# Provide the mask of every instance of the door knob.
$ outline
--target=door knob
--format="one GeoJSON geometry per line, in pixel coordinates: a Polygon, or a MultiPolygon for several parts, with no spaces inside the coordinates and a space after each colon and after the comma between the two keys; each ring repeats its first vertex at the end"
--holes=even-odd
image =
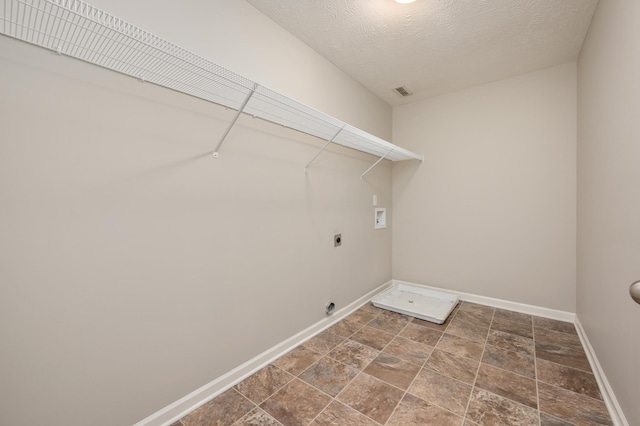
{"type": "Polygon", "coordinates": [[[640,281],[635,281],[637,282],[632,283],[629,290],[630,294],[632,298],[636,303],[640,304],[640,281]]]}

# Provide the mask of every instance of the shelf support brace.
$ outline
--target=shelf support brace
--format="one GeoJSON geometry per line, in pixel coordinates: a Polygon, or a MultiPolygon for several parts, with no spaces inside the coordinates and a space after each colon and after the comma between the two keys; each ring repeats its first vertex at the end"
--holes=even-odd
{"type": "Polygon", "coordinates": [[[393,147],[388,151],[373,164],[359,177],[362,179],[363,179],[365,175],[369,172],[383,160],[396,148],[394,147],[393,147]]]}
{"type": "Polygon", "coordinates": [[[254,83],[254,85],[237,111],[231,122],[229,124],[226,130],[222,136],[214,150],[213,157],[218,159],[219,155],[218,151],[229,133],[233,127],[246,106],[249,101],[255,92],[259,84],[254,83]]]}
{"type": "Polygon", "coordinates": [[[334,136],[330,138],[327,142],[321,149],[304,168],[305,173],[306,173],[308,168],[319,156],[335,139],[342,131],[344,129],[344,125],[336,132],[334,136]]]}

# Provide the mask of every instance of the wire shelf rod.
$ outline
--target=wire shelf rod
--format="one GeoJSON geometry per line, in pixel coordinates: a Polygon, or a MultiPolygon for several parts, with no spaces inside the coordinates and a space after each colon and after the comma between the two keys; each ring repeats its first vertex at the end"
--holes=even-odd
{"type": "Polygon", "coordinates": [[[413,159],[423,160],[423,157],[376,137],[228,70],[153,34],[80,0],[0,0],[3,6],[0,10],[0,33],[112,70],[214,103],[237,111],[237,117],[244,112],[258,118],[326,140],[331,136],[331,142],[394,161],[413,159]]]}
{"type": "MultiPolygon", "coordinates": [[[[189,61],[178,56],[169,54],[158,47],[147,42],[135,39],[130,35],[122,31],[107,27],[109,30],[114,31],[122,37],[111,40],[118,45],[118,54],[125,48],[149,55],[154,59],[170,62],[172,65],[177,66],[195,73],[193,70],[169,61],[168,59],[160,58],[157,53],[165,54],[171,58],[176,59],[204,72],[213,74],[217,77],[225,79],[235,85],[243,85],[247,90],[251,90],[251,85],[237,82],[226,76],[216,73],[202,65],[189,61]],[[140,44],[144,47],[151,49],[153,53],[144,52],[141,47],[129,44],[126,42],[135,42],[140,44]]],[[[75,47],[82,47],[78,43],[68,40],[64,37],[64,27],[61,31],[58,24],[57,29],[50,36],[58,41],[62,41],[75,47]]],[[[215,64],[210,63],[203,58],[201,58],[194,54],[188,53],[213,67],[222,68],[215,64]]],[[[175,49],[183,49],[164,40],[158,39],[175,49]]],[[[126,63],[126,59],[136,52],[126,52],[129,56],[125,58],[120,59],[121,62],[126,63]]],[[[104,55],[108,57],[110,56],[116,59],[117,55],[106,53],[104,55]]],[[[86,27],[81,27],[87,31],[96,32],[86,27]]],[[[36,9],[44,13],[48,12],[41,8],[36,9]]],[[[24,25],[17,22],[13,22],[22,28],[24,25]]],[[[63,19],[66,25],[70,21],[67,19],[63,19]]],[[[75,26],[84,25],[84,21],[75,26]]],[[[74,15],[79,17],[75,11],[74,15]]],[[[62,19],[62,16],[55,16],[62,19]]],[[[202,73],[201,76],[207,78],[202,73]]],[[[95,53],[101,54],[99,51],[95,53]]]]}
{"type": "MultiPolygon", "coordinates": [[[[117,55],[110,56],[108,53],[103,53],[96,50],[91,52],[95,56],[92,58],[87,58],[87,62],[96,63],[100,64],[104,63],[104,67],[107,68],[119,70],[128,65],[130,66],[128,73],[125,68],[124,73],[130,75],[135,74],[141,71],[145,71],[154,75],[159,78],[163,78],[180,85],[184,87],[189,87],[193,89],[202,90],[202,89],[195,85],[187,84],[183,81],[175,78],[171,78],[162,74],[151,71],[134,64],[128,64],[125,60],[116,58],[117,55]],[[98,59],[94,57],[98,55],[98,59]]],[[[171,65],[182,68],[185,72],[189,72],[189,70],[179,65],[174,64],[160,58],[155,58],[164,61],[167,65],[171,65]]],[[[77,43],[66,41],[66,44],[75,47],[80,47],[77,43]]],[[[223,84],[229,89],[237,91],[239,88],[223,84]]],[[[51,36],[55,41],[62,40],[59,36],[51,36]]],[[[126,46],[124,42],[115,41],[122,46],[126,46]]],[[[219,83],[218,81],[208,79],[212,82],[219,83]]],[[[77,57],[84,60],[78,53],[77,57]]],[[[146,78],[147,82],[152,80],[150,78],[146,78]]],[[[88,48],[81,48],[87,52],[88,48]]],[[[201,77],[207,79],[206,75],[201,77]]],[[[35,31],[41,33],[37,30],[33,30],[35,31]]]]}
{"type": "Polygon", "coordinates": [[[238,110],[222,136],[214,150],[213,157],[215,158],[219,158],[219,150],[224,141],[248,103],[257,88],[257,82],[253,89],[249,93],[238,110]]]}
{"type": "Polygon", "coordinates": [[[394,148],[391,148],[386,154],[381,157],[364,172],[360,177],[362,180],[367,173],[368,173],[383,160],[384,160],[386,156],[392,152],[394,148]]]}
{"type": "Polygon", "coordinates": [[[335,139],[341,133],[344,128],[344,126],[343,126],[336,132],[334,136],[330,138],[327,142],[321,149],[311,160],[305,167],[304,170],[306,174],[308,168],[320,155],[335,139]]]}

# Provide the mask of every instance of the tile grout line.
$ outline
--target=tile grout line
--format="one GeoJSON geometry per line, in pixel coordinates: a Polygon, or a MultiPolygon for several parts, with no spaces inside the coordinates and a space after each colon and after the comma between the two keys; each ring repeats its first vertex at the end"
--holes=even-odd
{"type": "MultiPolygon", "coordinates": [[[[315,364],[324,358],[328,358],[337,362],[350,368],[355,368],[331,357],[329,355],[332,351],[358,332],[363,329],[369,324],[385,312],[379,312],[376,316],[366,323],[357,323],[360,327],[353,333],[352,333],[347,337],[342,336],[328,330],[326,331],[337,336],[343,338],[342,342],[324,354],[320,352],[315,351],[312,349],[306,348],[321,355],[320,358],[298,374],[295,375],[281,368],[274,365],[274,367],[279,369],[293,377],[293,378],[276,390],[268,397],[263,401],[262,400],[261,404],[269,399],[287,385],[297,378],[302,382],[310,386],[320,392],[330,397],[331,401],[311,420],[311,423],[321,415],[332,402],[336,401],[339,403],[343,403],[336,399],[341,392],[349,385],[347,384],[335,397],[330,395],[313,385],[298,377],[308,370],[315,364]]],[[[453,320],[461,309],[457,309],[448,325],[441,331],[441,335],[436,343],[433,347],[432,351],[422,364],[418,373],[414,378],[409,386],[404,390],[396,386],[381,379],[377,379],[399,390],[403,391],[403,395],[396,406],[385,423],[386,424],[396,411],[399,405],[402,400],[409,392],[410,387],[412,386],[420,372],[423,369],[431,355],[442,338],[446,332],[446,331],[453,320]]],[[[400,333],[412,323],[410,319],[402,328],[398,333],[390,333],[385,330],[374,327],[369,327],[374,329],[394,336],[394,338],[392,339],[379,350],[371,348],[378,351],[377,356],[384,352],[384,351],[391,343],[396,337],[400,336],[400,333]]],[[[534,362],[536,377],[536,392],[538,392],[537,379],[537,366],[535,363],[535,339],[531,339],[534,341],[534,362]]],[[[358,377],[367,367],[373,360],[359,371],[358,369],[358,374],[348,383],[350,383],[358,377]]],[[[475,380],[477,379],[477,375],[482,362],[482,358],[481,356],[478,369],[476,373],[476,377],[472,386],[472,393],[475,388],[475,380]]],[[[483,349],[483,355],[488,343],[488,334],[486,335],[484,344],[483,349]]],[[[471,398],[471,394],[469,399],[463,420],[467,419],[466,418],[471,398]]],[[[250,400],[249,400],[255,407],[251,411],[255,410],[256,407],[260,409],[260,404],[257,404],[250,400]]],[[[356,410],[358,412],[376,423],[381,424],[368,416],[356,410]]],[[[489,331],[492,325],[495,314],[495,310],[489,325],[489,331]]],[[[539,422],[540,422],[539,399],[537,395],[538,408],[538,412],[539,422]]],[[[443,407],[441,407],[437,404],[433,404],[445,410],[457,415],[457,414],[443,407]]],[[[237,390],[235,390],[247,400],[249,399],[246,396],[237,390]]],[[[493,366],[495,368],[505,371],[510,371],[501,368],[493,366]]],[[[524,377],[526,377],[513,372],[511,373],[524,377]]],[[[248,413],[244,416],[238,420],[239,422],[242,418],[251,413],[248,413]]],[[[398,358],[404,361],[409,362],[400,358],[398,358]]],[[[532,329],[533,327],[533,321],[532,323],[532,329]]],[[[396,355],[388,354],[394,356],[396,355]]],[[[565,389],[561,388],[557,387],[560,389],[565,389]]]]}
{"type": "MultiPolygon", "coordinates": [[[[259,405],[255,403],[239,391],[234,387],[230,389],[232,389],[241,396],[254,405],[254,407],[248,412],[235,421],[234,424],[240,421],[241,420],[257,408],[259,408],[259,405]]],[[[181,418],[180,421],[183,425],[181,418]]]]}
{"type": "MultiPolygon", "coordinates": [[[[527,376],[507,369],[502,367],[496,366],[492,364],[486,363],[488,366],[493,368],[513,374],[518,376],[524,378],[531,380],[537,380],[535,377],[535,357],[532,355],[525,354],[520,352],[506,349],[503,349],[504,350],[510,352],[522,355],[526,355],[531,357],[534,358],[534,377],[527,376]]],[[[486,346],[490,346],[494,348],[502,349],[494,345],[487,343],[486,346]]]]}
{"type": "MultiPolygon", "coordinates": [[[[342,404],[348,407],[353,409],[353,408],[341,402],[337,398],[348,386],[351,383],[362,373],[365,367],[363,367],[344,387],[334,396],[328,394],[315,386],[296,376],[300,380],[304,383],[321,392],[331,397],[331,401],[309,422],[309,424],[313,423],[329,406],[334,401],[342,404]]],[[[313,363],[306,369],[300,373],[300,375],[311,368],[315,364],[322,359],[326,357],[350,368],[355,368],[348,365],[332,358],[328,356],[328,352],[319,359],[313,363]]],[[[356,410],[361,414],[370,419],[370,417],[361,412],[356,410]]],[[[373,422],[380,424],[372,419],[373,422]]]]}
{"type": "MultiPolygon", "coordinates": [[[[556,389],[574,394],[578,396],[587,398],[596,402],[604,402],[602,399],[594,398],[588,395],[569,389],[537,379],[537,355],[536,358],[536,385],[538,391],[538,381],[548,386],[556,389]]],[[[594,375],[593,371],[588,371],[578,368],[542,358],[540,359],[544,361],[562,367],[577,371],[583,373],[594,375]]],[[[534,322],[534,339],[536,327],[537,328],[548,331],[565,334],[570,336],[574,334],[563,331],[555,330],[540,326],[535,326],[534,322]]],[[[547,342],[541,341],[541,343],[549,343],[575,352],[579,352],[572,347],[554,342],[547,342]]],[[[544,413],[550,416],[559,419],[572,425],[575,425],[575,423],[560,417],[546,413],[544,413]]],[[[597,386],[598,391],[601,393],[600,387],[597,386]]],[[[535,338],[534,340],[534,354],[535,352],[535,338]]],[[[541,417],[541,410],[539,405],[539,412],[541,417]]],[[[540,404],[538,395],[538,405],[540,404]]],[[[583,351],[585,350],[581,343],[583,351]]]]}
{"type": "MultiPolygon", "coordinates": [[[[311,424],[332,404],[330,403],[336,402],[344,405],[354,410],[372,421],[377,424],[381,424],[358,410],[356,410],[348,405],[343,403],[339,400],[337,398],[348,386],[351,383],[359,376],[363,373],[366,366],[361,369],[359,369],[357,374],[334,396],[328,395],[331,397],[331,401],[308,423],[311,424]]],[[[319,359],[313,363],[306,369],[301,372],[300,375],[306,371],[323,358],[327,357],[337,362],[350,368],[355,368],[344,363],[329,356],[332,350],[336,348],[344,343],[344,341],[325,354],[319,359]]],[[[361,326],[356,332],[352,333],[349,337],[345,338],[345,342],[347,340],[365,327],[372,321],[378,317],[382,312],[378,312],[376,316],[369,321],[361,325],[361,326]]],[[[324,392],[312,385],[301,379],[300,380],[308,384],[314,388],[326,394],[326,392],[324,392]]],[[[353,342],[359,343],[365,346],[369,346],[356,341],[353,342]]],[[[366,365],[368,366],[373,360],[366,365]]],[[[378,354],[383,352],[380,350],[378,354]]],[[[371,310],[370,312],[374,313],[371,310]]],[[[375,348],[371,348],[375,350],[375,348]]]]}
{"type": "MultiPolygon", "coordinates": [[[[429,359],[435,350],[437,345],[445,334],[446,330],[449,326],[459,311],[459,307],[451,318],[451,321],[447,325],[442,331],[441,335],[438,339],[438,341],[434,344],[431,352],[424,362],[411,382],[394,408],[389,417],[385,423],[386,426],[389,421],[393,416],[397,410],[400,404],[405,397],[409,392],[409,390],[413,385],[429,359]]],[[[411,319],[403,329],[404,330],[412,321],[411,319]]],[[[440,408],[444,408],[436,404],[432,404],[440,408]]],[[[451,412],[449,409],[444,409],[446,410],[451,412]]],[[[464,416],[463,419],[464,422],[464,416]]]]}
{"type": "MultiPolygon", "coordinates": [[[[331,397],[331,399],[329,403],[321,410],[318,413],[313,419],[312,418],[308,424],[308,425],[312,424],[317,418],[321,416],[330,405],[336,400],[337,394],[336,397],[331,397]]],[[[311,385],[309,386],[311,386],[315,389],[320,390],[311,385]]]]}
{"type": "Polygon", "coordinates": [[[541,415],[540,398],[538,378],[538,372],[536,347],[535,342],[536,344],[536,332],[535,330],[536,328],[532,317],[532,335],[534,344],[533,348],[534,366],[535,381],[536,389],[536,399],[538,415],[538,424],[541,425],[541,415]]]}
{"type": "MultiPolygon", "coordinates": [[[[424,365],[420,367],[420,368],[411,382],[408,386],[407,389],[403,391],[403,395],[400,398],[389,416],[383,425],[387,425],[390,419],[392,418],[395,413],[411,387],[415,381],[422,370],[424,365]]],[[[432,351],[429,355],[425,361],[426,364],[426,362],[433,352],[433,349],[432,351]]],[[[407,324],[411,323],[411,321],[407,324]]],[[[435,347],[434,345],[434,349],[435,351],[435,347]]]]}
{"type": "MultiPolygon", "coordinates": [[[[475,388],[476,388],[476,383],[479,372],[482,365],[482,360],[484,356],[484,352],[485,352],[488,339],[488,332],[486,337],[478,367],[474,378],[472,386],[471,391],[463,419],[463,421],[467,419],[469,409],[475,388]]],[[[489,326],[490,331],[494,320],[496,309],[494,308],[491,320],[489,326]]]]}
{"type": "MultiPolygon", "coordinates": [[[[381,423],[373,419],[360,411],[337,399],[348,386],[347,384],[334,398],[333,396],[333,400],[346,406],[354,410],[367,418],[371,420],[375,423],[381,425],[381,423]]],[[[365,373],[364,372],[364,367],[363,369],[358,372],[358,374],[348,383],[351,383],[357,379],[361,374],[367,374],[365,373]]],[[[317,418],[326,408],[326,407],[316,417],[317,418]]]]}
{"type": "MultiPolygon", "coordinates": [[[[561,366],[573,369],[582,372],[586,373],[593,374],[593,370],[586,370],[577,367],[564,364],[555,361],[544,359],[546,358],[541,358],[542,360],[561,366]]],[[[569,347],[552,343],[553,342],[539,342],[542,343],[553,344],[561,348],[567,349],[574,352],[579,352],[569,347]]]]}
{"type": "MultiPolygon", "coordinates": [[[[397,410],[400,404],[408,392],[408,389],[412,386],[414,382],[423,367],[421,366],[416,375],[408,386],[406,390],[399,389],[404,392],[402,396],[401,396],[387,419],[385,420],[384,425],[387,425],[389,421],[393,416],[397,410]]],[[[400,337],[400,333],[405,329],[413,322],[411,318],[400,331],[395,335],[400,337]]],[[[380,352],[381,354],[386,349],[393,340],[386,344],[380,352]]],[[[386,380],[382,382],[387,383],[386,380]]],[[[426,359],[425,362],[426,364],[426,359]]]]}
{"type": "MultiPolygon", "coordinates": [[[[540,383],[542,383],[546,386],[547,386],[563,391],[570,392],[577,395],[581,397],[584,397],[592,400],[596,402],[599,402],[604,403],[603,399],[594,398],[588,395],[587,395],[568,389],[552,384],[547,383],[541,380],[540,383]]],[[[556,417],[558,416],[553,416],[556,417]]]]}
{"type": "MultiPolygon", "coordinates": [[[[328,358],[337,362],[347,367],[355,369],[355,368],[347,364],[333,358],[329,356],[333,349],[337,348],[339,346],[347,340],[349,340],[351,336],[355,335],[359,331],[365,328],[369,324],[385,312],[383,309],[379,312],[369,321],[365,323],[356,323],[360,326],[355,332],[350,334],[349,337],[345,337],[338,334],[332,332],[327,329],[326,331],[331,334],[333,334],[344,339],[341,343],[337,345],[325,354],[316,351],[310,348],[306,348],[321,355],[321,358],[320,358],[298,374],[295,375],[285,370],[274,365],[273,366],[289,374],[295,378],[286,383],[275,391],[268,397],[263,401],[262,400],[261,404],[269,399],[285,386],[292,382],[296,378],[302,382],[308,385],[322,393],[325,394],[331,398],[331,401],[312,419],[310,423],[311,423],[321,415],[332,402],[336,401],[339,403],[343,403],[337,399],[337,398],[348,385],[348,383],[335,397],[330,395],[318,388],[312,384],[307,382],[300,377],[303,373],[307,371],[315,364],[324,358],[328,358]]],[[[369,347],[377,351],[378,353],[376,357],[382,353],[391,343],[396,337],[400,336],[400,332],[405,329],[408,325],[412,323],[410,319],[402,328],[398,333],[390,333],[382,329],[370,326],[372,329],[386,333],[394,336],[380,351],[370,346],[369,347]]],[[[404,392],[403,396],[408,392],[392,384],[380,379],[374,377],[374,378],[399,390],[404,392]]],[[[367,367],[373,360],[366,366],[359,370],[355,377],[349,381],[349,383],[353,382],[367,367]]],[[[356,411],[378,424],[381,424],[360,411],[356,410],[356,411]]],[[[389,418],[390,418],[398,407],[400,400],[392,412],[389,418]]],[[[365,346],[369,346],[356,341],[353,342],[359,343],[365,346]]],[[[374,313],[372,310],[366,310],[369,312],[374,313]]],[[[345,321],[348,317],[347,317],[340,321],[345,321]]],[[[444,329],[441,336],[444,335],[444,329]]],[[[258,408],[260,407],[254,403],[258,408]]],[[[404,361],[402,358],[398,358],[404,361]]],[[[304,346],[303,344],[299,346],[304,346]]],[[[393,356],[395,355],[387,354],[393,356]]]]}
{"type": "MultiPolygon", "coordinates": [[[[541,425],[540,412],[539,395],[538,390],[537,367],[535,347],[535,336],[534,332],[533,317],[531,324],[532,329],[533,353],[532,357],[534,360],[534,380],[536,387],[536,401],[538,416],[538,425],[541,425]]],[[[489,364],[486,364],[491,367],[525,378],[531,380],[532,378],[514,372],[506,369],[489,364]]],[[[529,406],[513,399],[508,397],[502,396],[504,398],[508,400],[516,403],[525,407],[529,407],[529,406]]],[[[502,331],[502,333],[511,334],[520,337],[525,337],[516,334],[502,331]]],[[[494,393],[481,388],[479,388],[487,392],[494,394],[494,393]]],[[[494,345],[490,345],[487,340],[487,345],[496,347],[494,345]]],[[[512,351],[510,352],[518,353],[518,351],[512,351]]],[[[515,322],[513,321],[504,319],[507,321],[515,322]]],[[[521,322],[522,325],[526,323],[521,322]]],[[[474,389],[476,387],[474,382],[474,389]]],[[[504,350],[511,351],[506,349],[504,350]]],[[[485,347],[486,350],[486,344],[485,347]]]]}
{"type": "Polygon", "coordinates": [[[556,416],[545,413],[546,414],[551,417],[555,419],[559,420],[570,425],[571,426],[578,426],[578,425],[572,422],[561,418],[556,416]]]}
{"type": "MultiPolygon", "coordinates": [[[[280,367],[272,366],[280,370],[293,377],[292,379],[287,381],[286,383],[279,387],[275,390],[267,397],[258,404],[252,401],[240,391],[234,388],[237,392],[253,403],[258,407],[265,402],[270,399],[282,389],[298,377],[284,370],[279,368],[280,367]]],[[[252,377],[257,373],[262,370],[260,370],[253,375],[248,377],[252,377]]],[[[268,364],[271,365],[273,364],[268,364]]]]}
{"type": "MultiPolygon", "coordinates": [[[[328,404],[324,407],[320,411],[309,423],[310,424],[325,411],[328,406],[333,402],[336,401],[337,396],[343,391],[341,390],[335,397],[322,390],[312,384],[307,382],[298,376],[294,377],[299,380],[303,383],[309,386],[325,395],[329,396],[330,400],[328,404]]],[[[299,374],[301,374],[306,371],[323,358],[328,357],[328,355],[323,355],[318,361],[312,363],[310,367],[299,374]]],[[[354,376],[353,380],[360,374],[354,376]]]]}
{"type": "MultiPolygon", "coordinates": [[[[252,401],[238,390],[234,388],[238,393],[247,399],[259,408],[264,403],[270,399],[286,386],[293,382],[293,381],[297,379],[301,382],[326,395],[330,397],[331,401],[326,405],[328,406],[333,401],[334,397],[322,390],[300,378],[299,375],[302,374],[323,358],[327,357],[327,354],[323,354],[319,352],[313,350],[309,348],[308,349],[321,355],[322,355],[318,360],[314,362],[308,367],[302,371],[297,375],[295,375],[281,368],[276,366],[272,363],[268,364],[280,370],[293,377],[292,379],[288,381],[283,385],[278,388],[273,392],[266,398],[258,404],[257,404],[252,401]]],[[[273,418],[280,423],[279,420],[274,417],[268,412],[266,410],[262,410],[264,411],[273,418]]],[[[318,415],[323,412],[326,407],[324,407],[318,415]]]]}
{"type": "MultiPolygon", "coordinates": [[[[354,378],[349,381],[335,396],[331,396],[324,391],[318,388],[312,384],[307,382],[298,376],[294,376],[304,383],[321,392],[331,397],[331,401],[312,419],[310,423],[313,423],[326,409],[333,401],[340,403],[349,407],[353,409],[353,408],[341,402],[337,398],[347,386],[355,380],[360,374],[364,372],[364,367],[360,370],[357,369],[331,357],[330,357],[328,353],[324,355],[319,359],[313,363],[306,369],[300,373],[300,375],[308,370],[315,364],[324,358],[328,358],[335,361],[340,364],[358,371],[354,378]]],[[[370,419],[371,418],[362,413],[356,410],[361,414],[370,419]]],[[[372,419],[376,423],[380,423],[372,419]]]]}
{"type": "Polygon", "coordinates": [[[280,421],[264,410],[257,406],[257,407],[251,410],[250,412],[243,416],[231,425],[231,426],[235,426],[241,424],[239,423],[257,409],[262,411],[265,413],[272,419],[276,422],[278,426],[284,426],[280,421]]]}
{"type": "MultiPolygon", "coordinates": [[[[377,424],[383,424],[337,399],[347,386],[359,377],[362,373],[371,375],[363,371],[376,359],[372,360],[361,369],[356,368],[332,357],[329,354],[334,350],[345,342],[350,340],[377,351],[376,357],[383,353],[414,365],[419,365],[394,354],[384,352],[397,337],[407,339],[399,334],[413,323],[410,316],[398,314],[403,317],[409,317],[409,319],[397,333],[388,332],[386,329],[369,326],[375,319],[380,317],[387,311],[377,308],[377,313],[372,309],[360,307],[363,310],[374,315],[374,317],[365,323],[357,321],[349,321],[353,324],[358,327],[355,331],[345,337],[327,329],[326,332],[342,339],[343,340],[325,353],[316,351],[301,344],[294,348],[303,347],[321,356],[306,368],[296,374],[291,373],[283,368],[276,366],[273,362],[269,364],[273,367],[289,375],[292,379],[288,380],[285,384],[279,387],[258,404],[250,399],[236,388],[237,385],[231,388],[244,399],[250,402],[253,407],[245,414],[232,424],[236,425],[253,412],[260,409],[272,418],[274,417],[259,406],[270,399],[286,386],[290,384],[296,379],[330,398],[328,404],[309,422],[312,423],[334,402],[344,405],[377,424]],[[357,373],[334,397],[299,377],[324,358],[331,360],[352,369],[357,370],[357,373]],[[367,326],[374,330],[388,334],[394,337],[379,350],[368,345],[349,339],[367,326]]],[[[538,416],[538,425],[541,425],[540,390],[539,384],[543,383],[547,386],[593,400],[595,402],[603,402],[603,400],[553,384],[539,380],[538,375],[538,368],[536,344],[536,330],[547,331],[573,337],[573,333],[535,325],[535,315],[531,319],[533,348],[534,369],[534,373],[536,389],[536,397],[538,416]]],[[[460,309],[466,302],[463,302],[458,305],[450,319],[449,323],[442,329],[427,327],[431,330],[440,331],[441,335],[432,347],[431,351],[419,367],[418,372],[405,390],[376,376],[371,377],[403,392],[398,402],[387,419],[384,423],[386,425],[396,412],[401,402],[407,394],[413,395],[409,391],[422,371],[426,369],[427,362],[446,333],[453,320],[457,317],[459,312],[466,312],[460,309]]],[[[501,319],[510,322],[524,324],[524,322],[516,321],[506,318],[499,318],[497,315],[499,308],[493,308],[493,312],[488,331],[484,341],[483,349],[472,385],[466,409],[463,417],[463,421],[467,420],[472,421],[467,418],[473,393],[475,389],[478,375],[487,346],[490,346],[502,349],[488,343],[488,339],[492,326],[496,319],[501,319]]],[[[546,362],[583,373],[594,375],[593,370],[587,371],[582,369],[541,358],[546,362]]],[[[572,346],[556,342],[551,342],[539,341],[542,343],[547,343],[567,349],[573,352],[580,352],[572,346]]],[[[487,364],[491,367],[526,378],[528,377],[503,368],[487,364]]],[[[429,403],[435,406],[453,414],[459,416],[458,414],[437,404],[429,403]]],[[[516,334],[499,330],[495,330],[507,334],[519,337],[527,338],[516,334]]],[[[178,424],[183,425],[182,420],[194,411],[177,420],[178,424]]],[[[556,416],[550,415],[551,417],[560,419],[574,426],[574,423],[562,419],[556,416]]],[[[347,316],[334,325],[347,320],[350,316],[347,316]]],[[[519,353],[519,351],[505,349],[503,350],[515,353],[519,353]]],[[[519,405],[527,406],[528,405],[511,400],[519,405]]],[[[283,423],[274,418],[279,425],[283,423]]],[[[410,339],[411,340],[425,345],[427,344],[410,339]]],[[[453,378],[451,379],[465,383],[459,380],[453,378]]],[[[584,352],[584,347],[581,343],[581,347],[584,352]]],[[[601,394],[599,386],[597,388],[601,394]]],[[[468,302],[472,305],[475,303],[468,302]]]]}
{"type": "MultiPolygon", "coordinates": [[[[311,368],[315,364],[319,362],[322,359],[326,357],[348,367],[353,368],[342,362],[331,357],[329,357],[329,353],[330,353],[335,349],[346,341],[352,336],[362,329],[369,323],[375,319],[379,314],[364,324],[358,323],[358,325],[362,325],[358,329],[343,341],[325,354],[320,354],[323,356],[314,362],[308,367],[297,375],[296,377],[298,377],[311,368]]],[[[311,424],[334,402],[342,403],[337,400],[338,395],[347,387],[349,383],[353,382],[360,374],[363,370],[359,370],[357,374],[341,390],[334,396],[329,395],[331,398],[330,402],[308,423],[311,424]]],[[[299,379],[308,384],[315,389],[326,394],[326,393],[317,388],[313,385],[308,383],[302,379],[299,379]]],[[[343,321],[347,318],[345,318],[340,321],[343,321]]],[[[365,415],[367,418],[369,417],[365,415]]]]}
{"type": "MultiPolygon", "coordinates": [[[[534,374],[535,378],[533,379],[536,383],[536,398],[539,424],[541,424],[540,416],[541,412],[540,413],[538,390],[537,367],[537,361],[535,349],[535,335],[533,335],[533,331],[534,327],[533,322],[533,315],[531,321],[532,331],[533,355],[529,355],[534,359],[534,374]]],[[[434,346],[431,352],[420,368],[420,370],[424,369],[428,360],[436,348],[437,345],[444,335],[448,327],[451,323],[441,330],[442,334],[434,346]]],[[[483,356],[484,354],[484,350],[486,350],[487,345],[496,347],[488,343],[488,336],[491,329],[497,308],[495,308],[494,313],[490,322],[489,326],[489,330],[485,339],[483,350],[483,356]]],[[[572,392],[585,397],[592,399],[596,401],[601,401],[601,400],[576,392],[555,385],[549,384],[548,385],[558,389],[567,391],[572,392]]],[[[490,366],[497,369],[517,375],[524,378],[531,379],[531,377],[527,376],[499,367],[488,364],[490,366]]],[[[414,378],[412,382],[404,393],[400,401],[407,395],[405,394],[410,394],[409,390],[417,378],[420,372],[414,378]]],[[[475,380],[477,380],[477,374],[479,373],[479,369],[482,363],[482,357],[480,358],[478,369],[476,373],[476,377],[472,386],[472,392],[475,387],[475,380]]],[[[432,404],[446,411],[450,412],[455,415],[459,415],[450,410],[439,405],[432,402],[432,404]]],[[[547,361],[564,367],[565,367],[574,369],[578,371],[583,372],[582,370],[561,364],[556,363],[552,361],[547,361]]],[[[470,406],[471,394],[467,405],[467,409],[464,416],[463,420],[468,420],[467,417],[469,405],[470,406]]],[[[515,321],[505,318],[501,318],[504,320],[521,324],[526,325],[526,323],[522,321],[515,321]]],[[[385,423],[386,425],[393,415],[397,410],[399,403],[394,409],[391,414],[389,418],[385,423]]],[[[545,328],[543,329],[548,330],[555,332],[571,335],[572,334],[566,332],[553,330],[545,328]]],[[[511,398],[507,398],[507,399],[525,407],[529,407],[528,406],[517,401],[512,400],[511,398]]],[[[512,336],[527,338],[522,336],[512,333],[502,331],[502,333],[509,334],[514,335],[512,336]]],[[[411,322],[410,320],[401,331],[395,335],[396,337],[400,336],[401,337],[399,333],[406,328],[411,322]]],[[[451,318],[451,322],[455,318],[460,309],[457,309],[453,316],[451,318]]],[[[385,381],[381,379],[378,379],[398,389],[403,390],[396,386],[385,381]]],[[[388,347],[391,342],[387,343],[379,353],[383,353],[384,349],[388,347]]],[[[506,349],[504,350],[515,353],[521,353],[513,350],[506,349]]],[[[558,345],[573,350],[575,350],[568,346],[564,345],[558,345]]],[[[466,383],[459,380],[453,378],[451,379],[464,383],[466,383]]],[[[440,331],[436,329],[432,328],[430,329],[440,331]]],[[[377,329],[381,331],[385,331],[386,330],[377,329]]],[[[571,425],[575,425],[569,421],[571,425]]],[[[556,344],[552,342],[548,343],[556,344]]],[[[592,374],[592,372],[586,372],[592,374]]]]}

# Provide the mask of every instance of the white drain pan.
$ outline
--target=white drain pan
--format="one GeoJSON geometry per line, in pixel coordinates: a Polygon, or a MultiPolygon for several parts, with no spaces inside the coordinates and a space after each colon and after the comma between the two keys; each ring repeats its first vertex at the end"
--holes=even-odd
{"type": "Polygon", "coordinates": [[[372,303],[377,307],[407,315],[439,324],[443,323],[455,307],[459,300],[459,296],[446,292],[402,284],[395,284],[390,288],[372,298],[372,303]]]}

